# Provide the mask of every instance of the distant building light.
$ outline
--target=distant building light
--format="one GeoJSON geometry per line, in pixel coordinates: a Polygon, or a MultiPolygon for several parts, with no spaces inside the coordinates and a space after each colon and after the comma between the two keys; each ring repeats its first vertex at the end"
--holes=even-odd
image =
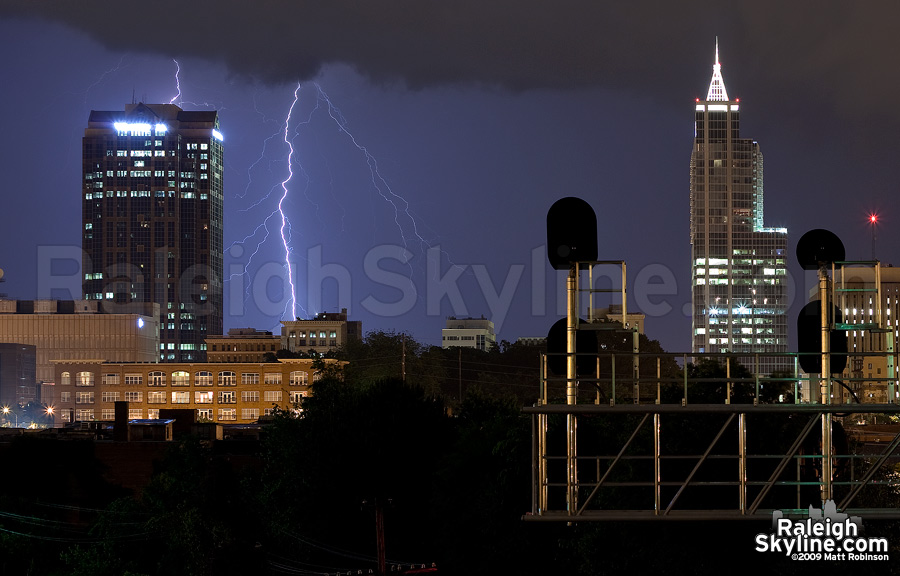
{"type": "Polygon", "coordinates": [[[151,131],[151,125],[147,123],[138,123],[116,122],[113,126],[118,132],[133,135],[149,135],[151,131]]]}

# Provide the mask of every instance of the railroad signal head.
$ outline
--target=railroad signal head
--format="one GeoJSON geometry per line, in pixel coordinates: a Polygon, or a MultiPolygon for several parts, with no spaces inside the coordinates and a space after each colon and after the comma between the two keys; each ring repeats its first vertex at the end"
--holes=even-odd
{"type": "MultiPolygon", "coordinates": [[[[547,349],[548,353],[547,362],[548,369],[555,375],[567,375],[567,318],[562,318],[553,324],[548,332],[547,341],[547,349]]],[[[591,374],[595,371],[598,348],[598,340],[596,330],[577,330],[576,335],[576,374],[582,376],[591,374]]],[[[579,320],[579,324],[585,324],[585,320],[579,320]]]]}
{"type": "Polygon", "coordinates": [[[597,219],[593,208],[584,200],[574,197],[565,197],[555,202],[547,212],[547,244],[548,258],[553,269],[569,269],[572,263],[580,261],[596,261],[598,252],[597,241],[597,219]]]}
{"type": "Polygon", "coordinates": [[[842,241],[833,233],[824,229],[816,229],[806,232],[797,243],[796,252],[801,267],[807,270],[817,270],[821,267],[829,265],[836,262],[845,260],[845,250],[842,241]]]}
{"type": "MultiPolygon", "coordinates": [[[[805,373],[821,373],[822,367],[822,332],[821,301],[815,300],[805,305],[798,316],[797,323],[799,363],[805,373]]],[[[831,329],[829,333],[830,350],[832,354],[830,360],[830,372],[834,374],[843,372],[846,368],[848,347],[847,334],[844,330],[831,329]]],[[[841,310],[836,306],[832,306],[833,319],[835,323],[842,323],[842,318],[841,310]]]]}

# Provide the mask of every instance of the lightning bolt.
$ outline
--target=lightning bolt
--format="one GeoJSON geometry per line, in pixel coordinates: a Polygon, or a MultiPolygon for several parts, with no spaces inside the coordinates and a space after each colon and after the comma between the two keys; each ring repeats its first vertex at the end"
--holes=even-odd
{"type": "MultiPolygon", "coordinates": [[[[287,175],[279,184],[274,186],[262,197],[239,211],[246,213],[263,204],[279,190],[277,205],[253,231],[241,240],[234,242],[230,248],[250,243],[262,233],[262,238],[256,242],[243,272],[239,274],[232,274],[228,281],[244,276],[251,267],[253,261],[269,238],[272,231],[270,227],[273,219],[279,222],[279,235],[284,253],[284,268],[287,273],[287,281],[290,288],[290,296],[285,305],[283,317],[296,318],[298,307],[306,314],[305,309],[297,303],[293,266],[290,259],[293,252],[291,247],[292,235],[292,225],[285,211],[285,203],[290,193],[289,183],[293,181],[298,172],[295,168],[294,150],[291,133],[294,111],[299,100],[299,95],[302,85],[298,84],[295,88],[290,106],[277,132],[273,133],[264,140],[260,155],[250,166],[247,171],[248,182],[239,198],[246,198],[253,185],[253,171],[267,157],[270,144],[277,136],[287,147],[287,175]]],[[[245,291],[245,298],[250,298],[250,286],[245,291]]],[[[305,173],[300,165],[299,171],[305,173]]]]}
{"type": "Polygon", "coordinates": [[[348,123],[337,106],[335,106],[327,94],[317,82],[315,85],[318,99],[326,104],[329,116],[337,126],[340,132],[346,135],[354,147],[364,155],[370,174],[371,182],[373,187],[385,202],[392,206],[394,213],[394,221],[399,231],[404,248],[408,248],[408,242],[404,228],[401,222],[401,218],[408,220],[412,227],[412,233],[418,240],[421,247],[430,247],[429,242],[422,237],[418,230],[418,225],[410,209],[409,201],[395,193],[387,181],[379,171],[377,159],[370,153],[367,147],[359,143],[356,138],[348,129],[348,123]]]}
{"type": "Polygon", "coordinates": [[[106,76],[117,72],[124,68],[123,63],[127,55],[122,55],[119,60],[117,66],[106,71],[94,82],[89,86],[85,90],[84,95],[85,93],[84,103],[87,107],[88,99],[88,94],[90,90],[102,83],[106,76]]]}
{"type": "Polygon", "coordinates": [[[296,290],[293,279],[293,271],[290,260],[291,251],[288,238],[285,234],[287,228],[290,233],[290,224],[288,219],[284,212],[283,207],[284,202],[289,192],[287,184],[293,177],[293,158],[294,150],[291,138],[289,138],[289,131],[291,118],[294,109],[299,99],[300,83],[298,83],[293,94],[293,100],[287,114],[284,125],[284,141],[288,148],[288,177],[280,183],[283,191],[276,210],[280,213],[281,221],[280,233],[285,252],[285,264],[291,291],[291,296],[290,301],[292,314],[290,318],[296,318],[296,290]]]}
{"type": "Polygon", "coordinates": [[[180,65],[177,60],[173,58],[173,62],[174,62],[176,66],[175,79],[177,94],[171,99],[169,103],[173,104],[181,97],[180,78],[179,79],[180,71],[180,65]]]}
{"type": "MultiPolygon", "coordinates": [[[[381,199],[389,205],[403,246],[408,249],[411,242],[417,242],[422,253],[432,246],[420,231],[420,224],[412,210],[409,201],[393,190],[386,178],[381,173],[377,159],[364,144],[351,132],[348,121],[319,83],[314,83],[316,97],[305,119],[294,119],[301,95],[302,84],[298,83],[294,88],[290,105],[278,129],[264,140],[259,158],[251,164],[247,171],[248,182],[239,198],[247,198],[253,186],[253,173],[268,155],[268,149],[277,137],[287,148],[287,173],[281,182],[271,187],[266,194],[239,211],[247,212],[262,205],[277,195],[278,200],[275,207],[253,231],[242,240],[235,242],[232,246],[256,243],[242,273],[232,275],[229,281],[247,274],[252,262],[273,233],[273,221],[278,222],[279,234],[290,295],[283,312],[285,317],[296,318],[298,307],[306,313],[297,301],[297,289],[291,257],[295,255],[292,248],[293,232],[292,224],[287,212],[289,195],[295,192],[297,177],[301,175],[305,178],[305,186],[302,192],[307,202],[315,207],[315,214],[320,220],[318,203],[309,195],[311,178],[297,157],[293,140],[300,136],[303,128],[309,126],[317,114],[328,118],[349,141],[354,148],[360,152],[368,168],[371,186],[381,199]]],[[[345,212],[343,204],[335,197],[335,201],[342,211],[342,231],[345,212]]],[[[413,274],[412,264],[408,262],[411,283],[413,274]]],[[[257,111],[265,122],[269,121],[262,112],[257,111]]],[[[250,297],[249,286],[244,295],[250,297]]]]}

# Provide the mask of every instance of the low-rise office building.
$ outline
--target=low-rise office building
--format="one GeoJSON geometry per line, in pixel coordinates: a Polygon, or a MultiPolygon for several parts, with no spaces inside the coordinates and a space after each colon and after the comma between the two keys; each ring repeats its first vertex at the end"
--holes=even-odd
{"type": "Polygon", "coordinates": [[[274,355],[281,349],[281,336],[275,335],[269,331],[261,331],[254,328],[236,328],[229,330],[227,335],[218,335],[207,337],[207,361],[212,362],[265,362],[267,354],[274,355]]]}
{"type": "MultiPolygon", "coordinates": [[[[286,359],[278,362],[260,363],[121,363],[98,360],[59,360],[54,362],[59,398],[54,408],[58,423],[101,421],[113,421],[115,417],[115,402],[129,401],[129,419],[155,419],[160,417],[160,409],[177,408],[196,410],[197,420],[225,423],[253,423],[261,416],[273,414],[276,409],[294,409],[309,392],[311,384],[320,377],[312,359],[286,359]]],[[[339,363],[327,358],[326,365],[339,363]]]]}
{"type": "Polygon", "coordinates": [[[317,314],[311,319],[307,320],[300,319],[289,321],[282,321],[281,348],[292,353],[306,353],[310,351],[321,354],[334,350],[342,346],[351,339],[362,340],[362,321],[352,321],[348,320],[347,308],[343,308],[340,313],[331,313],[325,312],[317,314]]]}
{"type": "Polygon", "coordinates": [[[458,318],[451,316],[446,320],[446,326],[442,331],[442,348],[450,348],[454,347],[473,348],[484,351],[490,350],[496,343],[493,322],[484,318],[458,318]]]}
{"type": "MultiPolygon", "coordinates": [[[[102,358],[120,362],[156,362],[160,355],[159,305],[142,303],[118,304],[84,300],[0,300],[0,342],[35,346],[35,382],[55,382],[53,360],[102,358]]],[[[28,397],[35,399],[40,389],[33,381],[28,397]]],[[[40,398],[40,401],[55,400],[51,398],[40,398]]]]}

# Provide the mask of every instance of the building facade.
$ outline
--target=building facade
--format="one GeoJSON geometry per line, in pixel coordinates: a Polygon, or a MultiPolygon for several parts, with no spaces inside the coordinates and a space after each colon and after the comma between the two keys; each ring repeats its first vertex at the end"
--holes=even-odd
{"type": "Polygon", "coordinates": [[[715,64],[706,100],[697,99],[695,106],[695,129],[690,172],[690,219],[692,287],[692,351],[696,353],[721,352],[754,353],[760,356],[741,356],[742,362],[752,371],[764,374],[789,367],[786,358],[769,355],[787,352],[787,288],[786,281],[787,229],[765,227],[763,217],[763,158],[758,142],[740,136],[740,103],[727,95],[716,48],[715,64]]]}
{"type": "Polygon", "coordinates": [[[493,322],[484,318],[458,318],[450,316],[446,321],[446,326],[442,331],[442,348],[464,347],[487,351],[496,345],[496,341],[493,322]]]}
{"type": "Polygon", "coordinates": [[[339,313],[322,312],[307,320],[282,321],[281,340],[281,348],[292,353],[307,353],[311,351],[317,354],[323,354],[336,349],[342,346],[351,339],[362,340],[362,326],[361,321],[352,321],[348,320],[347,308],[343,308],[339,313]]]}
{"type": "Polygon", "coordinates": [[[160,347],[157,357],[164,362],[205,361],[205,338],[223,333],[223,145],[216,111],[185,111],[173,104],[128,104],[123,111],[92,111],[83,137],[83,291],[85,300],[101,300],[111,305],[141,302],[160,304],[160,347]]]}
{"type": "MultiPolygon", "coordinates": [[[[0,300],[0,341],[35,346],[35,376],[37,382],[55,383],[55,369],[51,361],[61,359],[79,359],[102,358],[109,361],[128,362],[155,362],[158,358],[160,341],[159,336],[159,306],[152,304],[135,304],[130,306],[132,312],[126,313],[123,306],[115,307],[116,313],[104,313],[103,302],[89,301],[34,300],[0,300]]],[[[53,397],[42,395],[40,399],[45,402],[53,397]]]]}
{"type": "Polygon", "coordinates": [[[39,391],[36,385],[36,349],[34,345],[1,343],[0,348],[0,406],[8,408],[13,406],[24,405],[30,402],[40,400],[39,391]]]}
{"type": "MultiPolygon", "coordinates": [[[[897,370],[897,343],[900,338],[900,268],[886,267],[878,263],[873,266],[869,265],[855,266],[845,265],[835,270],[833,298],[835,304],[842,312],[841,326],[846,333],[848,357],[845,370],[841,376],[847,387],[833,386],[834,401],[838,403],[884,403],[900,401],[900,389],[897,370]]],[[[818,299],[818,291],[814,288],[810,293],[811,300],[818,299]]]]}
{"type": "Polygon", "coordinates": [[[311,359],[289,359],[278,362],[262,363],[117,363],[98,360],[62,360],[54,362],[60,396],[54,406],[58,423],[101,421],[113,421],[115,417],[115,402],[129,401],[129,419],[158,419],[160,409],[177,408],[196,410],[198,420],[225,423],[253,423],[261,416],[272,414],[276,408],[293,409],[309,392],[311,383],[319,377],[311,359]]]}
{"type": "Polygon", "coordinates": [[[273,334],[269,331],[260,331],[253,328],[236,328],[229,330],[227,335],[208,336],[207,341],[207,358],[209,362],[265,362],[267,354],[275,355],[281,348],[281,336],[273,334]]]}
{"type": "Polygon", "coordinates": [[[621,326],[624,330],[635,330],[640,334],[644,334],[645,316],[643,313],[630,312],[625,314],[624,321],[622,315],[623,312],[621,304],[611,304],[608,308],[589,310],[589,317],[591,322],[598,323],[614,323],[621,326]]]}

